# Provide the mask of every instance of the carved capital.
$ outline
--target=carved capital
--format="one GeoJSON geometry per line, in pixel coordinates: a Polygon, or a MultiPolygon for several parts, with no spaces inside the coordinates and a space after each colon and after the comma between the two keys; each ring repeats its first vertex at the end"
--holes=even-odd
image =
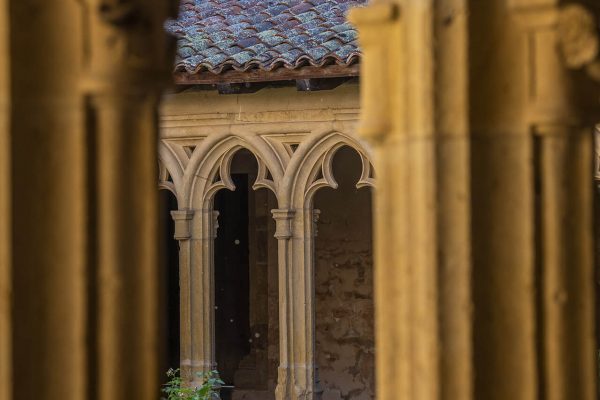
{"type": "Polygon", "coordinates": [[[359,40],[364,53],[361,63],[361,79],[364,79],[362,89],[364,93],[361,97],[362,119],[359,131],[365,138],[375,140],[381,139],[394,129],[394,99],[388,87],[394,87],[400,57],[397,44],[398,34],[400,27],[400,9],[398,5],[393,3],[383,3],[354,9],[349,14],[349,21],[356,26],[360,33],[359,40]]]}
{"type": "Polygon", "coordinates": [[[276,222],[276,227],[275,238],[280,239],[288,239],[292,237],[292,220],[296,212],[292,210],[280,209],[276,209],[271,211],[276,222]]]}
{"type": "Polygon", "coordinates": [[[560,48],[567,67],[574,69],[579,69],[584,68],[590,77],[600,82],[600,39],[598,31],[598,18],[594,13],[582,5],[576,4],[570,4],[561,9],[559,15],[557,28],[560,48]]]}
{"type": "Polygon", "coordinates": [[[195,212],[191,210],[177,210],[175,211],[171,211],[171,215],[175,223],[175,231],[174,238],[177,240],[186,240],[190,239],[191,235],[191,221],[195,212]]]}

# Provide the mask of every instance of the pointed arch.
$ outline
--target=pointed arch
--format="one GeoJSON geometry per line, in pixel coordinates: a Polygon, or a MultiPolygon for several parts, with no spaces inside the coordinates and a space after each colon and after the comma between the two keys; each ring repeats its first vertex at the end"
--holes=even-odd
{"type": "Polygon", "coordinates": [[[191,209],[208,209],[216,192],[221,189],[235,190],[230,174],[231,161],[236,153],[242,149],[246,149],[255,156],[258,166],[258,172],[257,179],[253,186],[254,189],[265,188],[270,189],[277,196],[279,185],[284,175],[284,168],[274,151],[263,138],[257,135],[237,136],[226,134],[220,134],[206,139],[194,152],[185,171],[184,181],[185,205],[191,209]]]}
{"type": "Polygon", "coordinates": [[[361,158],[362,166],[361,176],[357,184],[358,188],[370,186],[375,186],[375,181],[372,175],[373,171],[371,151],[367,144],[350,135],[335,131],[324,131],[324,132],[312,135],[303,142],[293,154],[280,188],[279,198],[281,199],[282,208],[302,208],[309,207],[317,190],[323,187],[337,188],[337,184],[332,172],[332,161],[337,151],[342,147],[347,146],[355,150],[361,158]]]}

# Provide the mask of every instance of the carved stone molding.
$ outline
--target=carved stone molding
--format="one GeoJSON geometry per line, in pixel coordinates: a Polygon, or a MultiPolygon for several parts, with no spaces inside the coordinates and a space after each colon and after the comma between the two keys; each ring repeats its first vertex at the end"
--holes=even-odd
{"type": "Polygon", "coordinates": [[[175,223],[175,229],[174,238],[179,241],[186,240],[191,238],[191,221],[194,215],[194,212],[189,210],[176,210],[171,212],[172,217],[175,223]]]}

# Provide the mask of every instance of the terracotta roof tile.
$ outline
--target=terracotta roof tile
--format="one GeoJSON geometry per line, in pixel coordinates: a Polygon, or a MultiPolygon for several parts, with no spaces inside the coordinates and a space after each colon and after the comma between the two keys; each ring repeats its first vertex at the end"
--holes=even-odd
{"type": "Polygon", "coordinates": [[[268,71],[281,67],[293,69],[304,65],[321,66],[332,64],[348,66],[357,62],[360,56],[355,29],[345,20],[349,8],[366,5],[367,0],[184,0],[181,5],[179,19],[166,22],[166,30],[178,38],[176,70],[191,73],[209,71],[217,74],[230,69],[241,71],[257,68],[268,71]]]}

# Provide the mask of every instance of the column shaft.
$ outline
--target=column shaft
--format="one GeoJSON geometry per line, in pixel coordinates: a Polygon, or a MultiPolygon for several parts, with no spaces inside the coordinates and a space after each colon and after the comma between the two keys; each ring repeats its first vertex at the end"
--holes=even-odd
{"type": "Polygon", "coordinates": [[[365,61],[362,72],[364,91],[361,134],[372,140],[377,184],[374,204],[375,286],[378,399],[408,398],[422,400],[472,398],[471,260],[468,105],[467,6],[465,0],[434,1],[407,1],[377,2],[367,9],[358,10],[350,16],[360,29],[365,61]],[[382,113],[378,102],[383,96],[388,110],[382,113]]]}
{"type": "Polygon", "coordinates": [[[97,328],[99,377],[98,381],[99,399],[150,398],[158,391],[151,384],[156,382],[158,345],[157,250],[157,234],[156,169],[155,156],[157,132],[154,126],[155,99],[151,97],[124,96],[116,94],[96,96],[94,106],[97,123],[96,149],[97,186],[98,271],[97,275],[98,313],[97,328]]]}
{"type": "Polygon", "coordinates": [[[93,390],[98,400],[138,399],[154,398],[160,390],[158,378],[165,373],[157,370],[160,351],[159,334],[157,222],[158,210],[156,187],[158,122],[157,109],[161,87],[168,75],[168,51],[162,26],[172,4],[158,0],[145,2],[105,0],[90,0],[82,3],[80,12],[86,13],[86,20],[80,23],[87,31],[80,36],[87,40],[81,47],[81,62],[86,68],[81,85],[88,100],[86,127],[89,137],[89,185],[92,189],[90,236],[93,246],[90,250],[91,288],[91,341],[98,345],[93,361],[93,390]]]}
{"type": "Polygon", "coordinates": [[[313,400],[319,393],[314,356],[315,342],[315,330],[314,317],[315,313],[314,294],[314,272],[313,257],[314,253],[313,238],[314,231],[313,212],[309,209],[288,210],[280,209],[272,211],[277,225],[275,236],[278,240],[279,278],[280,350],[280,360],[279,375],[276,396],[277,400],[313,400]]]}
{"type": "MultiPolygon", "coordinates": [[[[502,399],[592,399],[596,389],[593,334],[591,158],[593,150],[588,134],[582,134],[582,111],[590,110],[590,98],[598,106],[582,77],[574,77],[566,70],[557,38],[558,17],[563,12],[555,0],[378,1],[350,16],[358,24],[364,57],[361,81],[364,86],[362,134],[373,142],[378,183],[375,195],[375,276],[378,371],[378,398],[385,400],[403,397],[412,399],[469,398],[502,399]]],[[[577,16],[563,32],[580,34],[577,16]]],[[[574,40],[571,49],[580,50],[581,41],[574,40]]]]}
{"type": "Polygon", "coordinates": [[[537,264],[539,328],[538,335],[540,358],[540,391],[544,399],[554,400],[573,399],[594,399],[596,395],[594,382],[597,378],[595,373],[596,351],[594,344],[594,313],[591,301],[594,297],[593,255],[591,242],[593,229],[592,200],[592,142],[590,132],[554,126],[550,127],[538,127],[536,134],[536,157],[538,172],[537,187],[536,240],[538,244],[537,264]]]}
{"type": "MultiPolygon", "coordinates": [[[[34,1],[10,1],[10,20],[0,22],[2,30],[10,28],[11,113],[10,117],[12,185],[12,296],[14,312],[12,316],[13,352],[13,399],[81,399],[87,397],[86,388],[88,355],[86,351],[86,285],[88,253],[86,140],[82,97],[79,91],[79,78],[81,73],[82,19],[80,4],[76,2],[53,3],[34,1]],[[33,54],[37,62],[30,62],[33,54]]],[[[2,152],[8,143],[3,136],[2,152]]]]}
{"type": "Polygon", "coordinates": [[[194,215],[191,243],[191,316],[192,378],[194,383],[198,383],[197,373],[205,373],[217,369],[215,350],[215,329],[214,262],[214,242],[217,231],[217,219],[218,213],[210,208],[202,210],[197,210],[194,215]]]}
{"type": "Polygon", "coordinates": [[[179,210],[170,212],[175,222],[175,231],[174,238],[179,241],[179,283],[180,293],[180,360],[181,376],[190,382],[192,378],[192,312],[191,297],[192,299],[191,278],[192,275],[191,270],[192,266],[191,253],[191,221],[195,212],[188,210],[179,210]]]}

